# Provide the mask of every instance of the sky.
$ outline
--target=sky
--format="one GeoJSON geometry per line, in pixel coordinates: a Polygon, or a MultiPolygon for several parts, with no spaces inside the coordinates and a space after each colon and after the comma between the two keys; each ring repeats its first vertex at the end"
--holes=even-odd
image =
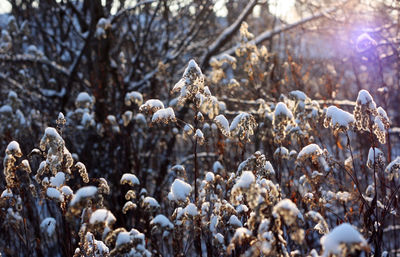
{"type": "MultiPolygon", "coordinates": [[[[270,11],[278,16],[283,19],[287,18],[289,18],[284,16],[288,16],[293,9],[295,0],[270,0],[270,11]]],[[[0,14],[9,12],[11,10],[11,6],[7,0],[0,0],[0,14]]],[[[218,0],[216,4],[215,8],[218,9],[218,13],[221,17],[226,15],[226,10],[224,7],[224,0],[218,0]]]]}

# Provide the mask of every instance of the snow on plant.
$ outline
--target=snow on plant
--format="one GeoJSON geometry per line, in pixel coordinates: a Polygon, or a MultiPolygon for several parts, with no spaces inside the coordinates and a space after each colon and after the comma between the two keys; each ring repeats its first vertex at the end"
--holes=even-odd
{"type": "Polygon", "coordinates": [[[368,155],[367,164],[366,162],[367,167],[372,168],[375,166],[381,166],[383,165],[385,161],[385,157],[383,152],[378,148],[374,147],[371,147],[369,150],[368,155]]]}
{"type": "Polygon", "coordinates": [[[393,180],[394,178],[398,179],[400,175],[400,158],[398,155],[393,161],[389,163],[385,169],[385,172],[389,178],[389,180],[393,180]]]}
{"type": "Polygon", "coordinates": [[[316,144],[310,144],[306,146],[298,153],[297,157],[297,161],[299,162],[303,162],[307,159],[311,158],[314,159],[320,156],[323,152],[320,147],[316,144]]]}
{"type": "Polygon", "coordinates": [[[386,135],[390,125],[390,121],[385,111],[382,107],[377,107],[375,102],[370,94],[367,90],[361,90],[358,95],[354,112],[354,117],[356,121],[357,128],[360,130],[369,131],[377,136],[380,143],[384,144],[386,141],[386,135]]]}
{"type": "Polygon", "coordinates": [[[164,108],[164,105],[160,100],[156,99],[150,99],[145,102],[145,103],[140,106],[139,110],[147,114],[152,114],[159,110],[164,108]]]}
{"type": "Polygon", "coordinates": [[[51,237],[55,234],[56,226],[56,221],[55,219],[51,217],[47,217],[41,222],[40,227],[42,231],[42,232],[46,234],[46,236],[51,237]]]}
{"type": "Polygon", "coordinates": [[[326,116],[324,121],[324,125],[326,128],[330,126],[334,129],[335,133],[342,132],[347,132],[351,127],[355,121],[354,116],[351,114],[335,106],[331,106],[327,108],[326,112],[326,116]]]}
{"type": "Polygon", "coordinates": [[[171,190],[168,195],[168,199],[171,201],[180,201],[185,202],[187,198],[192,190],[192,188],[189,184],[184,181],[180,179],[175,179],[171,186],[171,190]]]}
{"type": "Polygon", "coordinates": [[[285,103],[281,102],[279,102],[275,107],[273,119],[274,134],[275,138],[274,140],[278,143],[282,142],[285,138],[287,133],[287,127],[293,124],[293,115],[291,111],[288,108],[285,103]]]}
{"type": "Polygon", "coordinates": [[[143,97],[141,93],[136,91],[133,91],[126,93],[124,100],[125,105],[127,106],[131,106],[132,103],[138,105],[136,106],[141,106],[143,102],[143,97]]]}
{"type": "Polygon", "coordinates": [[[176,122],[175,114],[172,108],[170,107],[169,107],[165,109],[160,109],[158,110],[153,114],[151,122],[154,123],[162,123],[167,124],[171,122],[176,122]]]}
{"type": "Polygon", "coordinates": [[[136,176],[136,175],[129,173],[124,173],[120,181],[120,182],[122,185],[127,184],[133,187],[133,186],[138,185],[140,184],[139,180],[136,176]]]}
{"type": "Polygon", "coordinates": [[[249,142],[250,142],[250,136],[254,135],[254,130],[257,126],[257,122],[251,114],[246,113],[242,113],[238,114],[232,121],[229,128],[231,137],[232,136],[238,136],[239,140],[243,140],[249,142]]]}
{"type": "Polygon", "coordinates": [[[359,250],[363,249],[365,250],[369,248],[367,241],[363,237],[353,226],[347,223],[344,223],[334,228],[329,234],[322,237],[320,241],[324,251],[322,256],[327,257],[333,254],[341,256],[347,256],[359,250]]]}
{"type": "Polygon", "coordinates": [[[180,94],[178,98],[178,103],[183,105],[187,101],[193,102],[198,107],[200,107],[204,100],[211,95],[208,88],[204,84],[204,76],[200,68],[194,60],[190,60],[188,65],[185,70],[182,77],[175,85],[172,90],[172,92],[179,92],[180,94]]]}

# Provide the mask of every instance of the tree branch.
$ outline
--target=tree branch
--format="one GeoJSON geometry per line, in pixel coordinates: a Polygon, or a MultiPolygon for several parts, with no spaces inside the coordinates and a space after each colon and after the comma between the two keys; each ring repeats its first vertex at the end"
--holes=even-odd
{"type": "Polygon", "coordinates": [[[246,6],[234,23],[233,23],[222,32],[218,37],[208,48],[205,54],[202,56],[201,61],[201,66],[203,69],[206,68],[211,57],[217,53],[230,39],[240,27],[242,23],[252,11],[255,5],[257,5],[258,1],[259,0],[251,0],[246,6]]]}

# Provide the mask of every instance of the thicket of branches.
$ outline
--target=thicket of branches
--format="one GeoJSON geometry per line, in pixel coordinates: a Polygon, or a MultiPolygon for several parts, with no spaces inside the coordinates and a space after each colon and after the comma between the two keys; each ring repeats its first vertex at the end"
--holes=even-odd
{"type": "Polygon", "coordinates": [[[216,2],[208,0],[182,1],[163,0],[127,1],[91,0],[32,1],[10,1],[13,11],[5,16],[0,38],[0,145],[3,168],[0,178],[0,256],[373,256],[394,256],[399,253],[399,231],[400,147],[398,139],[399,63],[399,3],[395,1],[295,1],[297,21],[283,20],[269,12],[272,4],[267,1],[225,1],[226,17],[217,16],[216,2]]]}

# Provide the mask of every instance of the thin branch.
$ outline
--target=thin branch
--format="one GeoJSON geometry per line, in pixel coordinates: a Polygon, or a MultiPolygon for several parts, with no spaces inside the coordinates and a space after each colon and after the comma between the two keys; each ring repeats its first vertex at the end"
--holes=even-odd
{"type": "Polygon", "coordinates": [[[251,12],[258,2],[258,0],[251,0],[246,6],[234,23],[233,23],[222,32],[218,37],[208,48],[206,52],[201,59],[201,66],[203,69],[206,68],[211,57],[217,53],[232,37],[240,27],[242,23],[247,17],[251,12]]]}
{"type": "MultiPolygon", "coordinates": [[[[296,28],[309,22],[326,16],[326,15],[335,11],[339,8],[335,7],[323,12],[310,16],[292,24],[284,25],[275,29],[266,31],[262,33],[254,39],[248,43],[257,45],[265,41],[270,39],[274,36],[283,32],[296,28]]],[[[221,56],[225,54],[232,55],[235,51],[240,45],[239,44],[219,54],[218,56],[221,56]]]]}

